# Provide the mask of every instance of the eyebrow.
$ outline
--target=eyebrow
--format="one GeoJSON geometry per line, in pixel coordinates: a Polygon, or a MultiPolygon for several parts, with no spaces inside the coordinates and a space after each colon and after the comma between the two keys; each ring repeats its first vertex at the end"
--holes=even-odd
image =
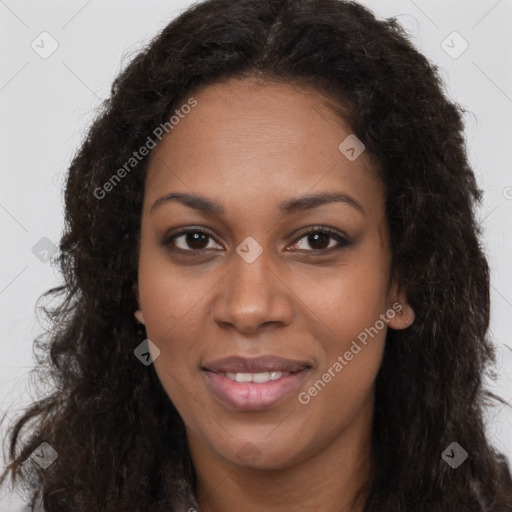
{"type": "MultiPolygon", "coordinates": [[[[365,215],[365,210],[359,202],[347,194],[335,192],[321,192],[323,193],[311,194],[287,199],[279,205],[279,210],[284,214],[291,214],[300,211],[306,211],[326,204],[338,202],[348,204],[365,215]]],[[[200,211],[206,213],[217,215],[222,215],[226,212],[221,204],[211,199],[195,194],[174,192],[161,197],[154,202],[150,209],[151,214],[158,206],[172,201],[176,201],[186,206],[200,211]]]]}

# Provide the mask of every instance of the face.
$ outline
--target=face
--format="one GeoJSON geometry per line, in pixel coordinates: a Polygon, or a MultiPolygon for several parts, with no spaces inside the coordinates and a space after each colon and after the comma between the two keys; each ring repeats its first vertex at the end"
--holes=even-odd
{"type": "Polygon", "coordinates": [[[163,386],[184,420],[192,456],[206,453],[235,465],[265,468],[285,468],[330,448],[356,430],[368,427],[373,409],[374,381],[382,359],[387,328],[407,328],[414,315],[390,275],[391,258],[383,188],[365,152],[355,159],[353,152],[338,148],[352,130],[327,107],[321,93],[280,84],[260,83],[247,79],[211,85],[192,94],[197,103],[162,140],[150,156],[141,223],[137,318],[145,324],[148,338],[161,350],[153,364],[163,386]]]}

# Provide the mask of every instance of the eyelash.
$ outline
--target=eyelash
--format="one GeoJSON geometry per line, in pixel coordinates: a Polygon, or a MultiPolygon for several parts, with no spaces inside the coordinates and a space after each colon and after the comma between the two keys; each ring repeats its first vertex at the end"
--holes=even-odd
{"type": "MultiPolygon", "coordinates": [[[[352,241],[347,237],[335,230],[326,226],[313,226],[304,231],[296,238],[292,244],[293,245],[309,235],[317,233],[326,234],[331,238],[338,242],[338,246],[320,250],[311,249],[307,250],[299,250],[299,252],[304,251],[309,253],[313,253],[318,256],[324,255],[351,245],[352,241]]],[[[169,248],[173,252],[189,253],[191,256],[196,255],[203,254],[210,249],[184,249],[172,247],[174,241],[181,236],[191,233],[199,233],[207,235],[211,239],[215,240],[214,236],[204,229],[192,228],[188,228],[178,232],[167,236],[162,240],[162,245],[169,248]]]]}

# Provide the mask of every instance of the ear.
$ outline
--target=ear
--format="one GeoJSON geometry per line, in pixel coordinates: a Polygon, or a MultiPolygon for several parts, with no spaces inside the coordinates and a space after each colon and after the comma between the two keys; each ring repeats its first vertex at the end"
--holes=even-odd
{"type": "Polygon", "coordinates": [[[141,309],[140,308],[140,299],[138,287],[137,283],[134,283],[133,287],[133,291],[137,300],[138,308],[139,309],[135,310],[134,315],[138,322],[145,325],[143,313],[141,309]]]}
{"type": "Polygon", "coordinates": [[[410,326],[415,321],[415,315],[414,311],[408,302],[406,294],[396,281],[393,281],[388,298],[387,311],[389,312],[388,317],[388,326],[397,330],[401,330],[410,326]]]}

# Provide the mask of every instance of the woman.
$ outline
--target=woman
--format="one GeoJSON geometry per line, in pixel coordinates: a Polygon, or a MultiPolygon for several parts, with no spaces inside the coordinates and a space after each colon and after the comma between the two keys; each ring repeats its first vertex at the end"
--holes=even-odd
{"type": "Polygon", "coordinates": [[[12,429],[9,472],[26,483],[33,506],[38,500],[45,511],[253,510],[398,511],[512,511],[512,480],[508,465],[486,440],[482,412],[485,396],[481,381],[495,354],[487,333],[489,318],[489,272],[473,210],[481,196],[465,152],[460,109],[445,98],[436,69],[412,47],[395,21],[378,21],[363,6],[338,0],[208,0],[189,9],[167,26],[115,81],[111,96],[70,166],[66,189],[66,231],[60,243],[60,263],[67,284],[47,293],[62,296],[60,306],[49,311],[55,326],[49,338],[39,341],[57,388],[53,395],[33,405],[12,429]]]}

